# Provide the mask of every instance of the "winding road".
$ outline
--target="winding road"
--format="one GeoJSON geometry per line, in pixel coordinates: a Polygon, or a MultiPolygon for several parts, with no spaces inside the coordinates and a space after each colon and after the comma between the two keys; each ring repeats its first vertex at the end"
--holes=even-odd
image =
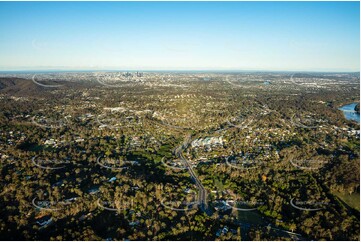
{"type": "Polygon", "coordinates": [[[186,149],[191,141],[191,135],[187,135],[182,145],[181,145],[175,149],[175,155],[180,159],[181,159],[184,164],[187,168],[190,173],[191,176],[199,190],[198,197],[198,203],[202,211],[206,212],[208,215],[210,212],[207,203],[207,194],[206,190],[195,173],[191,165],[188,161],[184,156],[182,152],[186,149]]]}

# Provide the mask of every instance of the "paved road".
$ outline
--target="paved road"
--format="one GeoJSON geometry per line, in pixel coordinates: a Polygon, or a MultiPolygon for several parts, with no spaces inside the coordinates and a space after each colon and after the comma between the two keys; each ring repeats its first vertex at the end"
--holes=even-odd
{"type": "Polygon", "coordinates": [[[184,164],[187,168],[190,173],[191,176],[199,190],[198,197],[198,202],[201,209],[208,214],[209,212],[207,202],[207,194],[206,190],[195,173],[191,165],[188,161],[184,156],[182,152],[186,149],[191,141],[191,135],[188,135],[185,139],[182,145],[175,149],[175,154],[178,158],[182,160],[184,164]]]}

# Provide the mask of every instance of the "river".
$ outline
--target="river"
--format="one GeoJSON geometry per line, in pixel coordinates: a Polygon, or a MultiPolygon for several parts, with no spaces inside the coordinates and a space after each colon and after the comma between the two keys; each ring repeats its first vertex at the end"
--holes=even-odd
{"type": "Polygon", "coordinates": [[[349,120],[353,120],[357,122],[358,123],[360,123],[360,114],[355,112],[355,106],[358,104],[356,103],[352,103],[343,106],[338,109],[342,111],[343,111],[344,114],[346,119],[349,120]]]}

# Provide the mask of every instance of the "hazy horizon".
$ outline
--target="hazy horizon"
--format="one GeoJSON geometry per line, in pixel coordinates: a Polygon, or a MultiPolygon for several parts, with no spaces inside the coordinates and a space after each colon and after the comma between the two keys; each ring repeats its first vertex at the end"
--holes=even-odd
{"type": "Polygon", "coordinates": [[[0,41],[0,71],[59,70],[107,70],[111,69],[132,70],[163,70],[258,71],[359,72],[360,60],[360,49],[359,2],[0,2],[0,27],[2,34],[0,41]]]}
{"type": "Polygon", "coordinates": [[[212,70],[201,70],[203,69],[185,70],[181,69],[177,70],[173,70],[169,69],[169,70],[163,69],[165,70],[147,69],[142,70],[140,69],[133,69],[135,70],[129,69],[30,69],[28,70],[0,70],[0,73],[4,74],[17,73],[58,73],[65,72],[63,73],[70,72],[78,73],[85,72],[130,72],[130,73],[134,72],[157,73],[157,72],[162,73],[174,72],[175,73],[179,72],[180,73],[239,73],[290,73],[288,74],[297,73],[328,73],[332,74],[347,73],[360,73],[360,71],[326,71],[318,70],[320,71],[297,70],[220,70],[216,69],[212,70]]]}

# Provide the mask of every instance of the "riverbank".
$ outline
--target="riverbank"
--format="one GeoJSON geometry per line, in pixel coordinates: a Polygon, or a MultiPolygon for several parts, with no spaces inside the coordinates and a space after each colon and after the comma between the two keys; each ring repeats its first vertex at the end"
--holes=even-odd
{"type": "Polygon", "coordinates": [[[343,112],[346,119],[349,120],[353,120],[357,122],[358,123],[360,123],[360,113],[356,112],[355,109],[355,108],[358,103],[356,102],[352,103],[350,103],[342,106],[339,108],[337,108],[343,112]]]}

